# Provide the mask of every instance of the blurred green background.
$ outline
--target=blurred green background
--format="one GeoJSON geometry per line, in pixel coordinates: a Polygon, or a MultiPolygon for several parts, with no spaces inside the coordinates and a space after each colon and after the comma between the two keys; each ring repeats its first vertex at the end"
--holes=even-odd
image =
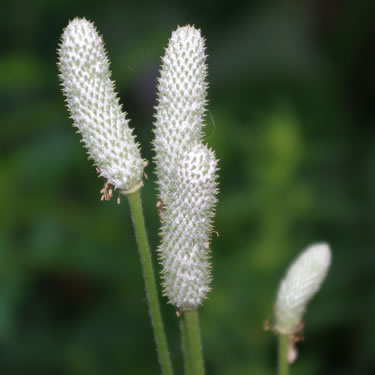
{"type": "MultiPolygon", "coordinates": [[[[100,202],[102,183],[87,158],[66,111],[57,76],[56,50],[62,30],[73,17],[84,16],[95,22],[105,40],[117,88],[142,147],[143,157],[152,160],[151,140],[156,79],[160,62],[170,34],[178,25],[195,24],[206,37],[209,69],[209,110],[207,114],[206,140],[220,158],[220,193],[215,226],[220,235],[212,241],[213,290],[200,312],[207,375],[275,374],[276,341],[273,333],[263,331],[263,323],[271,317],[278,283],[289,263],[306,245],[326,239],[333,248],[333,265],[323,288],[309,306],[305,319],[305,341],[298,345],[300,357],[292,368],[292,374],[375,374],[375,256],[374,247],[375,175],[374,90],[375,84],[375,3],[364,0],[350,1],[207,1],[158,2],[154,1],[35,1],[5,0],[0,5],[0,349],[0,372],[4,375],[50,375],[159,374],[145,298],[142,277],[127,202],[100,202]]],[[[144,207],[152,249],[157,247],[158,220],[152,163],[147,169],[149,178],[143,190],[144,207]]],[[[172,307],[161,301],[177,375],[183,371],[177,319],[172,307]]]]}

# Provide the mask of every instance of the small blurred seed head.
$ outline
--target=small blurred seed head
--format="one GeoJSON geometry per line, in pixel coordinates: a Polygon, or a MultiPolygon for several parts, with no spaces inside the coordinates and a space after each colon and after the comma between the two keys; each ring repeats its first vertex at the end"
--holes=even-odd
{"type": "Polygon", "coordinates": [[[283,334],[293,334],[297,332],[307,305],[310,300],[320,288],[322,283],[326,276],[331,262],[331,252],[327,243],[320,243],[311,246],[304,250],[289,268],[285,277],[281,282],[277,296],[277,300],[275,308],[275,317],[276,319],[275,330],[283,334]]]}

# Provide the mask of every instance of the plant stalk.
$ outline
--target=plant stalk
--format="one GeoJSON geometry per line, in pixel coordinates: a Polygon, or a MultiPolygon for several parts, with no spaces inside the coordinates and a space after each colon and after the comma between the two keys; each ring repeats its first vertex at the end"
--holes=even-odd
{"type": "Polygon", "coordinates": [[[181,327],[183,339],[184,352],[185,368],[185,375],[204,375],[204,369],[202,351],[200,332],[198,310],[192,310],[190,311],[184,311],[182,314],[182,318],[181,327]]]}
{"type": "Polygon", "coordinates": [[[288,351],[289,347],[289,335],[283,334],[279,334],[279,339],[278,370],[278,375],[288,375],[289,373],[288,351]]]}
{"type": "Polygon", "coordinates": [[[181,316],[180,321],[180,329],[181,333],[182,345],[184,356],[184,374],[186,375],[190,375],[192,374],[191,363],[191,359],[189,353],[189,336],[187,332],[187,325],[185,324],[185,320],[183,316],[181,316]]]}
{"type": "Polygon", "coordinates": [[[145,285],[146,293],[156,345],[162,372],[163,375],[172,375],[173,371],[168,349],[167,341],[162,320],[157,289],[150,250],[143,214],[140,189],[124,192],[127,197],[129,203],[132,220],[139,252],[145,285]]]}

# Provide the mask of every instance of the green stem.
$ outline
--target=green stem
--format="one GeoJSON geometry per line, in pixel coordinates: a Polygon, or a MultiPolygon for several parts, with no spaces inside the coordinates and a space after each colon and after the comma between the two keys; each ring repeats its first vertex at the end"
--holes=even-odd
{"type": "Polygon", "coordinates": [[[192,374],[191,363],[191,359],[189,353],[189,336],[187,332],[187,326],[185,322],[184,316],[182,316],[180,320],[180,328],[181,332],[182,344],[184,355],[184,365],[185,375],[190,375],[192,374]]]}
{"type": "Polygon", "coordinates": [[[279,334],[279,352],[278,357],[279,355],[278,362],[278,375],[288,375],[289,373],[288,353],[289,345],[289,336],[284,334],[279,334]]]}
{"type": "Polygon", "coordinates": [[[166,337],[162,320],[161,315],[157,290],[153,268],[150,249],[147,237],[143,214],[140,189],[126,193],[129,203],[137,243],[142,267],[145,284],[146,294],[148,302],[151,319],[160,363],[163,375],[172,375],[172,365],[170,360],[166,337]]]}
{"type": "Polygon", "coordinates": [[[184,311],[182,314],[182,320],[181,325],[183,340],[184,351],[185,365],[185,369],[186,375],[203,375],[204,371],[201,342],[198,312],[196,309],[191,311],[184,311]]]}

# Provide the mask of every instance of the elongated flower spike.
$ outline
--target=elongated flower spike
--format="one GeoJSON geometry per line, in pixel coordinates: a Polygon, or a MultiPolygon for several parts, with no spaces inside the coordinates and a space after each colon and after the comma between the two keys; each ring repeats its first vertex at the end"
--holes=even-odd
{"type": "Polygon", "coordinates": [[[302,322],[302,318],[308,303],[320,288],[327,274],[331,261],[331,252],[329,246],[325,243],[320,243],[311,246],[301,253],[295,261],[289,268],[285,277],[281,282],[278,293],[275,309],[275,317],[276,319],[275,330],[282,334],[291,335],[297,333],[302,322]]]}
{"type": "Polygon", "coordinates": [[[200,31],[191,26],[178,27],[172,34],[167,48],[163,57],[158,87],[158,101],[154,131],[155,135],[154,146],[160,198],[166,206],[168,202],[168,192],[173,181],[177,163],[181,159],[182,153],[188,153],[194,144],[201,143],[202,138],[203,118],[205,113],[207,85],[206,78],[207,72],[204,40],[201,36],[200,31]]]}
{"type": "Polygon", "coordinates": [[[108,184],[121,191],[126,191],[141,183],[144,163],[140,155],[139,145],[135,143],[134,137],[123,112],[110,77],[109,63],[102,38],[98,33],[93,24],[85,19],[76,18],[70,22],[62,34],[61,43],[58,50],[60,78],[68,109],[74,124],[81,136],[89,155],[101,176],[105,178],[108,184]]]}
{"type": "Polygon", "coordinates": [[[163,265],[164,294],[168,296],[170,303],[176,306],[180,310],[192,310],[197,308],[203,301],[210,289],[209,285],[211,280],[209,257],[209,245],[212,228],[213,209],[216,203],[216,181],[217,162],[213,152],[203,145],[198,145],[183,157],[176,171],[175,182],[171,188],[171,195],[174,191],[174,198],[167,207],[162,220],[161,244],[159,249],[161,261],[163,265]]]}
{"type": "Polygon", "coordinates": [[[217,189],[217,162],[214,152],[202,143],[207,86],[206,80],[207,70],[205,63],[204,41],[199,31],[191,26],[183,26],[173,32],[162,61],[158,90],[158,102],[156,115],[154,148],[156,154],[155,159],[160,199],[163,205],[161,236],[161,243],[159,247],[159,258],[163,267],[163,293],[169,298],[169,302],[182,311],[197,309],[207,295],[211,278],[209,258],[209,251],[217,189]]]}

